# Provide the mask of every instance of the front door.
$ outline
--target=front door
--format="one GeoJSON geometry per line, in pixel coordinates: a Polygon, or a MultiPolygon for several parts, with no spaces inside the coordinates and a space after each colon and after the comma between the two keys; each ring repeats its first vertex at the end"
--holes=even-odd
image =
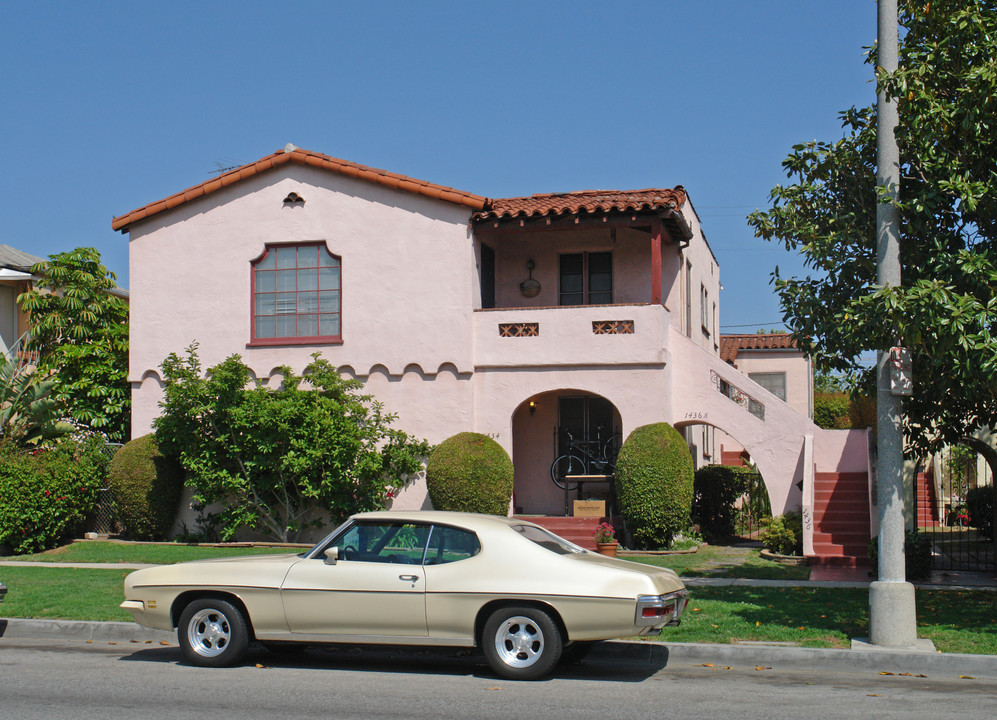
{"type": "Polygon", "coordinates": [[[353,525],[332,542],[338,548],[340,560],[330,565],[320,558],[305,560],[294,565],[285,579],[281,592],[286,619],[292,633],[332,635],[351,635],[409,637],[427,637],[425,575],[422,564],[429,526],[413,524],[374,522],[353,525]]]}

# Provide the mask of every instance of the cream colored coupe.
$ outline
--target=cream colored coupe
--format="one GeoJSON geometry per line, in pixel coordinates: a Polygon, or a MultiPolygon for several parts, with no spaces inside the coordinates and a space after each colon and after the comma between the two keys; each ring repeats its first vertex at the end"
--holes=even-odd
{"type": "Polygon", "coordinates": [[[310,550],[298,555],[276,555],[191,562],[139,570],[126,577],[124,607],[140,625],[177,631],[184,658],[200,666],[225,666],[238,662],[253,639],[266,645],[284,642],[480,646],[494,672],[511,679],[534,679],[549,673],[565,652],[578,655],[594,641],[624,636],[658,634],[665,625],[677,625],[686,604],[686,589],[673,571],[605,557],[583,549],[521,518],[437,512],[376,512],[356,515],[310,550]]]}

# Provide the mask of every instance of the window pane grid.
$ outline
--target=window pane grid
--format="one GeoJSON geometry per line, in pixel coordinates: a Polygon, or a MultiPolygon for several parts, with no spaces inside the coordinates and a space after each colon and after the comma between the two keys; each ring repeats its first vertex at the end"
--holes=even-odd
{"type": "Polygon", "coordinates": [[[339,337],[341,333],[340,261],[319,244],[268,247],[263,258],[254,264],[253,339],[329,338],[339,337]]]}

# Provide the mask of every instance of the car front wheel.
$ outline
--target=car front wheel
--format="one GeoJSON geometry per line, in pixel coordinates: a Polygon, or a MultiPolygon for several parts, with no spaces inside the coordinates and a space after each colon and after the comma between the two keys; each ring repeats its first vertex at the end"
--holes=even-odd
{"type": "Polygon", "coordinates": [[[181,615],[178,630],[178,640],[185,659],[195,665],[210,667],[221,667],[233,665],[243,656],[248,646],[249,634],[246,621],[241,611],[227,601],[207,598],[193,601],[186,607],[181,615]]]}
{"type": "Polygon", "coordinates": [[[489,664],[496,673],[506,678],[517,680],[532,680],[545,676],[555,667],[562,653],[563,642],[557,626],[547,612],[533,607],[507,607],[494,611],[485,623],[482,641],[482,649],[489,664]]]}

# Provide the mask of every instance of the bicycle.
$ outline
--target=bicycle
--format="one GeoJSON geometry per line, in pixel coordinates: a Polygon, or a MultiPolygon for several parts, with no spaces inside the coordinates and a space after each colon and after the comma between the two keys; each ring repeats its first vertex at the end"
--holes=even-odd
{"type": "Polygon", "coordinates": [[[568,429],[562,428],[568,440],[567,452],[557,457],[552,464],[550,470],[552,479],[557,486],[566,490],[576,490],[577,485],[568,486],[567,477],[577,475],[609,475],[614,471],[616,456],[618,452],[621,438],[619,434],[612,435],[604,444],[598,431],[595,440],[575,440],[568,429]],[[595,450],[590,449],[594,446],[595,450]]]}

